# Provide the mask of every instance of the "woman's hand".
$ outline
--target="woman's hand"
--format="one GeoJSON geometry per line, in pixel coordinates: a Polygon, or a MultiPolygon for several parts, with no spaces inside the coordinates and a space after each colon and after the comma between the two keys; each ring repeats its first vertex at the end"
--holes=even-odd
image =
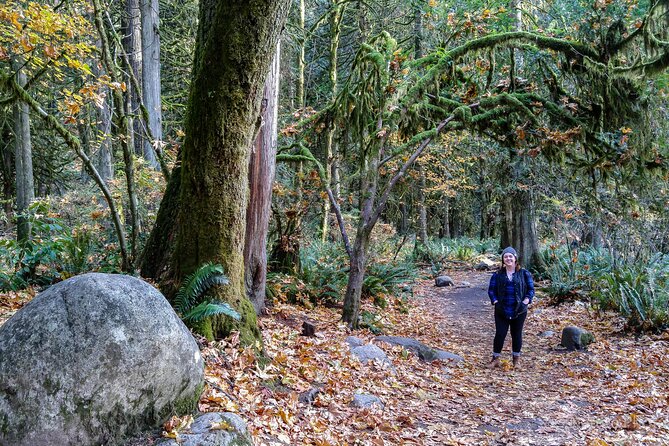
{"type": "Polygon", "coordinates": [[[522,301],[523,303],[523,304],[527,305],[529,304],[529,300],[530,299],[526,298],[522,301]]]}

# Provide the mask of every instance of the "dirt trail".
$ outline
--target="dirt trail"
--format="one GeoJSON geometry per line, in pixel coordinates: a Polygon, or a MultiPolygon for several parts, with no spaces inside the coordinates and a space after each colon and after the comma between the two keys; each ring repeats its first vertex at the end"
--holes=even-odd
{"type": "MultiPolygon", "coordinates": [[[[490,273],[452,273],[457,284],[467,280],[472,286],[463,288],[450,287],[436,288],[429,282],[419,288],[417,302],[422,311],[432,312],[446,349],[462,355],[465,359],[464,365],[450,369],[450,392],[426,403],[433,407],[431,418],[423,421],[434,434],[428,444],[543,445],[669,444],[669,437],[665,436],[667,426],[667,378],[656,379],[660,372],[649,358],[637,359],[636,355],[644,346],[612,345],[611,339],[599,341],[591,352],[562,352],[558,346],[561,328],[569,323],[577,323],[591,330],[592,317],[583,306],[556,308],[537,306],[530,309],[525,328],[521,369],[512,369],[509,334],[503,352],[503,369],[489,369],[494,331],[493,313],[487,295],[487,289],[490,273]],[[658,396],[657,400],[630,399],[643,386],[643,395],[658,396]],[[607,357],[612,346],[619,352],[607,357]],[[632,361],[643,361],[634,366],[632,361]]],[[[658,347],[651,338],[651,346],[658,347]]],[[[666,341],[662,351],[666,354],[666,341]]]]}

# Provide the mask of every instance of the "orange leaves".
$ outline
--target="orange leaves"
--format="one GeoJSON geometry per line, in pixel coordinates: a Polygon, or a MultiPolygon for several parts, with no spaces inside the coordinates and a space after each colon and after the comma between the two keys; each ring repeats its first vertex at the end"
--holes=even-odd
{"type": "Polygon", "coordinates": [[[183,417],[172,416],[163,426],[162,436],[166,438],[177,439],[180,432],[188,429],[194,421],[192,415],[187,415],[183,417]]]}

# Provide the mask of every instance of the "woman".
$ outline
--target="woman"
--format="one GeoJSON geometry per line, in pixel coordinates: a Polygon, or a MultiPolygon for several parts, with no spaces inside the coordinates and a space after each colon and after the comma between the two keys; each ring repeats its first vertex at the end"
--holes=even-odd
{"type": "Polygon", "coordinates": [[[491,302],[495,308],[494,312],[496,332],[493,344],[493,353],[491,367],[499,367],[501,353],[507,333],[511,329],[513,363],[514,367],[518,367],[522,345],[522,332],[527,313],[528,305],[532,303],[535,292],[531,274],[527,270],[520,268],[516,250],[510,246],[502,251],[502,267],[491,277],[488,292],[491,302]]]}

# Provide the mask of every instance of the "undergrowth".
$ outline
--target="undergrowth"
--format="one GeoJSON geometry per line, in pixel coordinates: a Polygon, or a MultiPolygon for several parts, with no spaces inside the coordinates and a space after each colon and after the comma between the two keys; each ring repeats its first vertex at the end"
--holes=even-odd
{"type": "Polygon", "coordinates": [[[661,331],[669,326],[669,255],[658,253],[646,258],[627,259],[607,251],[589,248],[583,249],[572,249],[566,246],[560,247],[552,245],[542,253],[548,267],[547,272],[551,281],[547,291],[553,303],[557,304],[569,300],[589,300],[597,309],[618,311],[625,318],[627,328],[632,331],[661,331]]]}

